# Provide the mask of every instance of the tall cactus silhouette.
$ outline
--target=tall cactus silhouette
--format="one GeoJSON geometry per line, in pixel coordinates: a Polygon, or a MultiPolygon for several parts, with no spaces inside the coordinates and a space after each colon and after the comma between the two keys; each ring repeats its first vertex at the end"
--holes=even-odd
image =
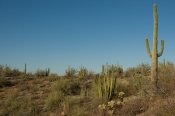
{"type": "Polygon", "coordinates": [[[152,58],[151,73],[151,81],[155,83],[156,84],[157,84],[158,78],[158,57],[159,57],[163,54],[164,46],[164,40],[161,40],[161,49],[159,53],[157,49],[157,43],[158,45],[157,41],[158,35],[158,17],[157,10],[157,6],[155,3],[153,7],[154,23],[153,41],[152,50],[152,54],[149,47],[148,39],[147,37],[145,41],[146,47],[146,49],[149,57],[152,58]]]}
{"type": "Polygon", "coordinates": [[[25,67],[24,72],[26,75],[27,71],[27,67],[25,63],[25,67]]]}

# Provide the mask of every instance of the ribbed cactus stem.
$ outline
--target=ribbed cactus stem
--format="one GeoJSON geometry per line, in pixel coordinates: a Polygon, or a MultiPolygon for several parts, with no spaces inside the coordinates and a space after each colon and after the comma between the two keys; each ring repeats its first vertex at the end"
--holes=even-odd
{"type": "Polygon", "coordinates": [[[152,56],[149,45],[148,39],[145,40],[147,53],[150,58],[152,58],[152,56]]]}
{"type": "Polygon", "coordinates": [[[25,66],[24,72],[26,75],[27,70],[26,63],[25,66]]]}
{"type": "Polygon", "coordinates": [[[148,56],[152,58],[151,74],[151,80],[153,83],[154,81],[156,85],[157,84],[158,78],[158,57],[159,57],[163,54],[164,46],[164,40],[161,40],[161,49],[159,53],[158,54],[157,46],[158,30],[158,17],[157,10],[157,6],[158,5],[154,4],[153,12],[154,20],[154,25],[153,38],[152,53],[150,51],[148,39],[146,38],[145,42],[146,46],[146,51],[147,49],[148,56]]]}
{"type": "Polygon", "coordinates": [[[162,56],[164,49],[164,40],[161,40],[161,49],[159,53],[158,52],[158,57],[162,56]]]}

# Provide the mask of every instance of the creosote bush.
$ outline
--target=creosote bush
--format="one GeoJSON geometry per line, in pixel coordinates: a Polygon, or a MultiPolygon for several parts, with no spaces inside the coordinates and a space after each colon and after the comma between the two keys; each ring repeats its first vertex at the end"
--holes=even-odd
{"type": "Polygon", "coordinates": [[[60,91],[54,91],[50,93],[46,99],[45,102],[47,109],[51,110],[55,110],[55,109],[60,107],[63,102],[64,98],[64,94],[60,91]]]}
{"type": "Polygon", "coordinates": [[[61,78],[63,79],[60,79],[53,84],[53,89],[57,91],[61,91],[64,95],[79,95],[81,90],[80,83],[78,81],[71,79],[61,78]]]}

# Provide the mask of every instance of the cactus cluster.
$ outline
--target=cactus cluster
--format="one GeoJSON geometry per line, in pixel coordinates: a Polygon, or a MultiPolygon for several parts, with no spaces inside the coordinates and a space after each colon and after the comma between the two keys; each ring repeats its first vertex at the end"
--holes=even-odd
{"type": "Polygon", "coordinates": [[[107,100],[111,100],[114,95],[114,92],[116,91],[114,91],[116,87],[116,77],[114,77],[114,73],[109,73],[109,69],[108,65],[105,67],[104,66],[102,67],[106,69],[105,70],[105,74],[102,73],[102,75],[99,75],[97,83],[98,89],[98,94],[100,98],[107,100]]]}
{"type": "Polygon", "coordinates": [[[161,49],[159,53],[157,47],[158,42],[157,44],[158,34],[158,17],[157,10],[157,6],[155,3],[153,8],[154,20],[154,25],[153,40],[152,51],[151,53],[149,46],[148,39],[147,37],[145,41],[146,47],[146,48],[148,55],[152,60],[151,71],[151,82],[155,83],[157,86],[158,76],[158,57],[159,57],[163,54],[164,46],[164,40],[161,40],[161,49]]]}
{"type": "Polygon", "coordinates": [[[119,65],[111,65],[105,64],[107,65],[102,65],[102,73],[101,71],[102,75],[104,75],[108,73],[110,76],[112,74],[116,77],[121,77],[123,73],[123,68],[119,65]]]}
{"type": "Polygon", "coordinates": [[[98,106],[99,109],[101,113],[101,115],[107,116],[110,115],[108,116],[113,116],[115,113],[115,111],[121,108],[122,108],[122,107],[124,104],[124,99],[123,101],[125,93],[121,91],[122,92],[119,92],[118,96],[119,100],[116,101],[112,100],[106,103],[107,104],[102,104],[98,106]]]}

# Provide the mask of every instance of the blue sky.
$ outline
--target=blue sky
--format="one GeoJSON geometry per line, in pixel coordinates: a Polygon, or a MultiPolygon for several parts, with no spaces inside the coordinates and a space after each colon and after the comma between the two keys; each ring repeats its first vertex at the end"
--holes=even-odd
{"type": "Polygon", "coordinates": [[[28,71],[36,71],[38,68],[43,69],[50,67],[51,71],[59,74],[63,74],[68,65],[78,68],[82,65],[88,68],[89,70],[97,72],[101,69],[101,65],[106,63],[111,64],[120,64],[125,68],[137,65],[141,63],[151,63],[151,59],[147,56],[145,46],[145,37],[149,37],[150,46],[152,46],[153,18],[153,3],[156,2],[158,6],[159,24],[159,31],[158,36],[160,48],[160,40],[165,39],[165,48],[163,56],[158,60],[161,61],[164,59],[175,62],[175,17],[174,13],[175,9],[175,0],[169,0],[168,1],[162,0],[85,0],[0,0],[0,64],[8,64],[9,66],[23,70],[25,62],[27,65],[28,71]]]}

